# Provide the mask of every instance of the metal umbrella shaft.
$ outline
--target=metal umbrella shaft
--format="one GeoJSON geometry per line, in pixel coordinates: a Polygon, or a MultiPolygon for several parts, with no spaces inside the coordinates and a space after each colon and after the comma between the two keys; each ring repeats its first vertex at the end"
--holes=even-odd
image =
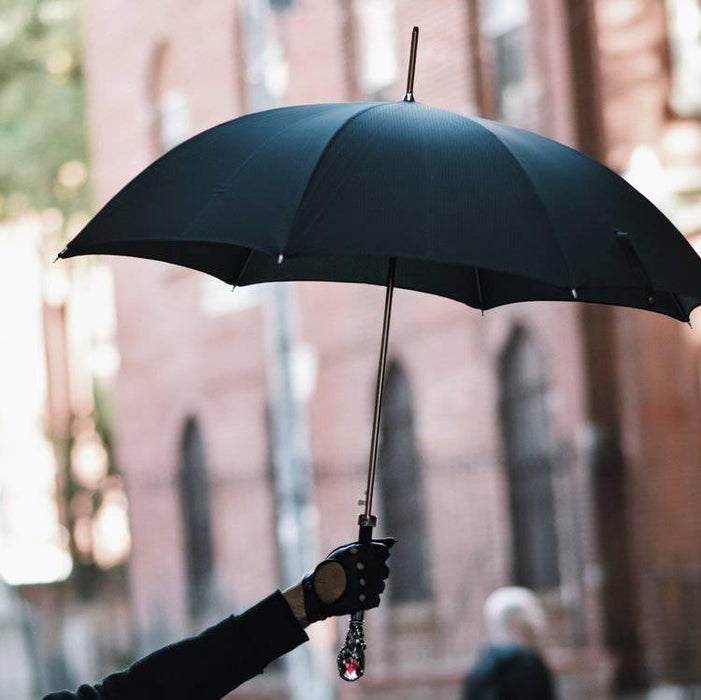
{"type": "MultiPolygon", "coordinates": [[[[390,258],[389,263],[381,342],[377,376],[373,422],[367,482],[364,501],[364,513],[360,514],[358,519],[359,529],[358,541],[363,544],[371,543],[373,529],[377,522],[376,516],[372,515],[372,508],[379,441],[386,368],[386,364],[394,285],[396,258],[390,258]]],[[[364,612],[360,611],[351,616],[349,628],[344,645],[339,652],[337,659],[339,674],[345,681],[356,681],[364,674],[364,654],[365,646],[363,630],[364,612]]]]}
{"type": "Polygon", "coordinates": [[[374,492],[374,485],[377,461],[386,368],[386,363],[394,286],[396,261],[393,257],[389,259],[388,274],[379,361],[378,366],[370,455],[369,459],[367,483],[365,494],[365,509],[363,514],[359,516],[360,531],[358,540],[370,542],[372,529],[376,523],[375,517],[371,515],[374,492]]]}

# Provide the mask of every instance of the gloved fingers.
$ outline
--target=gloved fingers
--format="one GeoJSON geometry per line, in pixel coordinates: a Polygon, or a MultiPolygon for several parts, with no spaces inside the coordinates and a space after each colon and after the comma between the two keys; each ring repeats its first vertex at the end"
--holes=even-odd
{"type": "Polygon", "coordinates": [[[389,551],[397,541],[391,537],[373,540],[369,543],[364,543],[354,542],[336,548],[329,553],[326,558],[336,558],[342,556],[353,556],[376,559],[386,561],[389,556],[389,551]]]}
{"type": "Polygon", "coordinates": [[[372,595],[367,597],[363,604],[363,609],[369,609],[378,607],[380,603],[380,595],[372,595]]]}
{"type": "Polygon", "coordinates": [[[390,569],[386,564],[380,563],[374,563],[364,568],[364,574],[366,578],[375,579],[377,580],[386,579],[389,577],[390,569]]]}
{"type": "Polygon", "coordinates": [[[386,585],[383,580],[376,579],[367,581],[365,585],[361,584],[362,590],[368,594],[378,594],[382,593],[385,589],[386,585]]]}
{"type": "Polygon", "coordinates": [[[394,545],[395,541],[393,538],[386,538],[383,540],[374,540],[369,544],[363,546],[362,552],[368,557],[382,561],[386,561],[390,555],[390,548],[394,545]],[[385,540],[391,543],[389,544],[385,544],[385,540]]]}
{"type": "Polygon", "coordinates": [[[388,554],[385,548],[379,548],[375,549],[372,545],[360,545],[357,547],[353,547],[348,550],[348,554],[345,558],[353,569],[355,569],[359,572],[375,572],[377,569],[387,558],[383,555],[388,554]]]}

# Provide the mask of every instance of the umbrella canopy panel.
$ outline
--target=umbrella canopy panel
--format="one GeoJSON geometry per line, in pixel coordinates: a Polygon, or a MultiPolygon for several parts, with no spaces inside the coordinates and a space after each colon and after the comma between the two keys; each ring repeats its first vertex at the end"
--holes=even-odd
{"type": "Polygon", "coordinates": [[[410,102],[323,104],[283,108],[244,116],[201,133],[160,158],[118,193],[62,252],[61,257],[99,253],[136,256],[170,262],[206,272],[234,285],[283,280],[322,280],[386,284],[389,258],[396,259],[395,286],[446,296],[483,310],[512,302],[532,300],[574,300],[616,304],[653,310],[684,320],[701,301],[701,261],[685,239],[655,206],[611,170],[574,150],[527,131],[410,102]]]}

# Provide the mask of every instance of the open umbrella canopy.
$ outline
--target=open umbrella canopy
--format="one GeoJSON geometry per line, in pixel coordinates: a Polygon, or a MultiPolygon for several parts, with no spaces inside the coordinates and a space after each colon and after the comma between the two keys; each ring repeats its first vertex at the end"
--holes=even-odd
{"type": "Polygon", "coordinates": [[[536,134],[487,120],[472,118],[409,101],[390,103],[343,103],[287,107],[244,116],[201,133],[160,158],[120,191],[61,253],[62,258],[94,253],[128,255],[165,261],[207,272],[235,286],[279,280],[322,280],[386,284],[389,259],[396,259],[395,286],[449,297],[484,310],[508,303],[529,300],[580,300],[651,309],[684,321],[701,301],[701,261],[685,239],[658,209],[615,173],[579,152],[536,134]]]}

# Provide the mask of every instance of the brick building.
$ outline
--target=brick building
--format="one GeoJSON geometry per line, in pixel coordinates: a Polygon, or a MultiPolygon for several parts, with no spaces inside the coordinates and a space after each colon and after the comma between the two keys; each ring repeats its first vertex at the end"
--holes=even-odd
{"type": "MultiPolygon", "coordinates": [[[[701,623],[701,472],[698,425],[701,414],[699,334],[669,319],[638,311],[572,304],[514,305],[481,314],[452,302],[400,290],[395,300],[379,493],[380,516],[400,538],[388,603],[369,618],[374,670],[359,686],[338,688],[338,697],[457,697],[460,679],[484,637],[480,607],[492,588],[517,581],[540,591],[552,621],[547,651],[569,698],[605,696],[609,689],[701,681],[701,654],[692,636],[701,623]]],[[[629,175],[691,236],[701,233],[701,133],[698,82],[687,78],[698,66],[699,0],[269,0],[262,2],[154,0],[136,5],[96,0],[88,4],[85,28],[91,138],[97,201],[102,203],[157,155],[186,136],[255,108],[260,90],[282,104],[401,97],[405,57],[411,25],[422,27],[415,94],[421,102],[516,123],[587,151],[629,175]],[[252,42],[253,25],[265,35],[252,42]]],[[[115,259],[120,366],[115,411],[116,450],[129,492],[133,547],[130,576],[135,625],[142,650],[175,637],[224,610],[243,608],[279,585],[268,415],[270,385],[264,292],[229,289],[195,272],[146,261],[115,259]]],[[[364,485],[383,290],[358,285],[294,284],[308,384],[307,414],[322,551],[355,535],[356,499],[364,485]]],[[[241,697],[282,697],[283,673],[273,669],[240,691],[241,697]]],[[[311,643],[328,647],[332,624],[316,633],[311,643]]]]}

